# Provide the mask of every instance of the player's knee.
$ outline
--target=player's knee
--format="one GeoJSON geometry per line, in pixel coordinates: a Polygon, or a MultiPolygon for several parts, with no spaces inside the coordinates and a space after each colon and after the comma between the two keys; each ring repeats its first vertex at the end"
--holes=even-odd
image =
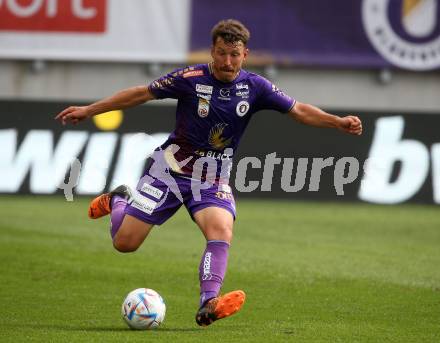
{"type": "Polygon", "coordinates": [[[113,243],[114,248],[120,252],[124,253],[133,252],[137,250],[139,246],[138,242],[135,241],[129,237],[119,236],[115,236],[113,243]]]}
{"type": "Polygon", "coordinates": [[[233,234],[232,225],[224,224],[218,224],[212,226],[207,230],[208,232],[208,240],[220,240],[225,241],[229,243],[231,242],[233,234]]]}

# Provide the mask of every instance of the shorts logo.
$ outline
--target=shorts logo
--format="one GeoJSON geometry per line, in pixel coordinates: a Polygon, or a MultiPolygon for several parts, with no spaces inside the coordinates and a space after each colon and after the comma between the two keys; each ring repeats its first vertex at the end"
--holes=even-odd
{"type": "Polygon", "coordinates": [[[163,193],[164,192],[155,187],[145,182],[140,190],[145,193],[159,200],[162,197],[163,193]]]}
{"type": "Polygon", "coordinates": [[[227,184],[219,184],[218,189],[219,192],[232,193],[232,191],[231,187],[227,184]]]}
{"type": "Polygon", "coordinates": [[[233,197],[232,193],[228,193],[221,191],[217,192],[215,193],[217,194],[215,194],[218,199],[231,201],[232,202],[234,201],[234,197],[233,197]]]}
{"type": "Polygon", "coordinates": [[[199,93],[212,94],[213,90],[213,86],[211,86],[200,84],[196,84],[196,91],[199,93]]]}
{"type": "Polygon", "coordinates": [[[146,198],[141,195],[137,194],[137,195],[133,201],[130,206],[131,206],[147,214],[152,214],[158,203],[150,199],[146,198]]]}
{"type": "Polygon", "coordinates": [[[200,117],[203,118],[207,117],[209,113],[210,103],[211,97],[212,96],[208,95],[197,94],[197,95],[199,98],[198,108],[197,112],[200,117]]]}
{"type": "Polygon", "coordinates": [[[362,9],[362,18],[364,27],[368,38],[373,46],[382,57],[391,63],[399,67],[412,70],[426,70],[435,69],[440,67],[440,27],[438,23],[440,16],[440,4],[435,0],[402,0],[401,6],[395,6],[391,0],[363,0],[362,9]],[[390,15],[390,11],[399,11],[398,15],[390,15]]]}
{"type": "Polygon", "coordinates": [[[243,117],[248,111],[250,107],[249,103],[246,101],[241,101],[237,104],[236,109],[236,114],[241,117],[243,117]]]}

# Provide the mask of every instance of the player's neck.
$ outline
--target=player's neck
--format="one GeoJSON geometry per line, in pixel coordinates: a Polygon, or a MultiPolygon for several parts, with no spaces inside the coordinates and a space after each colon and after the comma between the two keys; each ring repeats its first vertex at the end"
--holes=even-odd
{"type": "Polygon", "coordinates": [[[241,70],[240,70],[236,73],[232,79],[226,79],[222,78],[214,65],[214,63],[210,62],[209,65],[211,72],[215,79],[225,83],[229,83],[232,82],[237,79],[239,75],[241,70]]]}

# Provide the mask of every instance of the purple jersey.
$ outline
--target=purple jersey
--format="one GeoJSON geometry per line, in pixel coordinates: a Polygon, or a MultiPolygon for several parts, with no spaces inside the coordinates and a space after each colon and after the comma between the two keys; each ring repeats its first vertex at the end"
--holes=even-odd
{"type": "Polygon", "coordinates": [[[211,158],[219,161],[233,159],[230,151],[235,152],[241,138],[253,114],[261,109],[274,110],[285,113],[289,111],[296,101],[283,93],[268,80],[256,74],[241,70],[237,78],[231,82],[223,82],[216,79],[213,74],[210,64],[201,64],[177,70],[151,83],[148,88],[157,99],[173,98],[178,100],[176,112],[176,127],[166,142],[162,145],[161,149],[166,151],[166,148],[173,144],[178,146],[179,150],[171,154],[172,159],[165,157],[171,168],[179,173],[189,175],[193,173],[194,162],[201,157],[211,158]],[[188,162],[184,165],[176,165],[186,159],[188,162]]]}

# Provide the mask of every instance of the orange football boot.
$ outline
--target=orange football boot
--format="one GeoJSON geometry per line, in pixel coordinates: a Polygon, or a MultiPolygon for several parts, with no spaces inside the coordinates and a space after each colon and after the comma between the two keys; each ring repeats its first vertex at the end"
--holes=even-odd
{"type": "Polygon", "coordinates": [[[243,290],[237,290],[228,293],[224,295],[213,298],[206,302],[198,311],[196,315],[196,321],[198,325],[203,326],[207,326],[211,324],[215,321],[232,315],[239,311],[243,305],[245,301],[246,296],[243,290]]]}
{"type": "Polygon", "coordinates": [[[111,200],[113,195],[117,195],[124,196],[130,199],[131,195],[131,192],[128,186],[122,185],[117,187],[113,190],[111,192],[102,194],[92,200],[89,206],[88,213],[89,218],[93,219],[97,219],[106,215],[111,212],[111,200]]]}

